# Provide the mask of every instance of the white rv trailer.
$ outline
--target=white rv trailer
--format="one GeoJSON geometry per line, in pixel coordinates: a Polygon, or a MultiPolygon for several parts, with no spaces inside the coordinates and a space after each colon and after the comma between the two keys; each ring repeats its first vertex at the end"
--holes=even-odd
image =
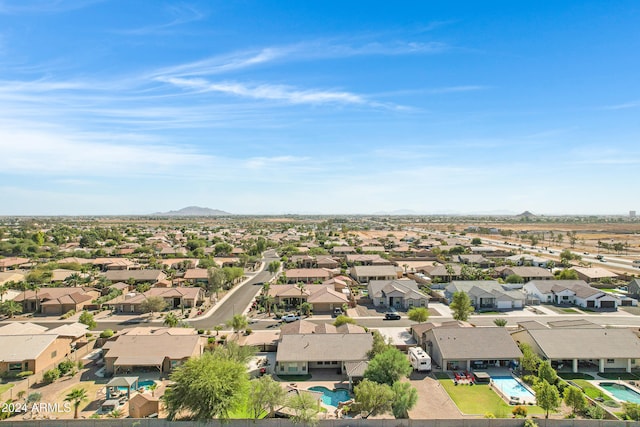
{"type": "Polygon", "coordinates": [[[422,348],[418,347],[410,347],[408,351],[409,358],[414,370],[421,371],[431,371],[431,358],[422,348]]]}

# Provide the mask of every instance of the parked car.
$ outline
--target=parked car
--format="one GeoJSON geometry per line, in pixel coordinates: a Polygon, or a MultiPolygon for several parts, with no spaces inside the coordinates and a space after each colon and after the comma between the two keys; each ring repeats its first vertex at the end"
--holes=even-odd
{"type": "Polygon", "coordinates": [[[293,314],[288,314],[283,316],[282,316],[281,320],[287,323],[290,323],[295,321],[300,320],[300,316],[293,314]]]}
{"type": "Polygon", "coordinates": [[[401,318],[400,314],[399,314],[395,311],[389,311],[385,313],[385,320],[400,320],[401,318]]]}
{"type": "Polygon", "coordinates": [[[334,308],[332,315],[332,317],[336,317],[343,314],[343,312],[341,308],[334,308]]]}

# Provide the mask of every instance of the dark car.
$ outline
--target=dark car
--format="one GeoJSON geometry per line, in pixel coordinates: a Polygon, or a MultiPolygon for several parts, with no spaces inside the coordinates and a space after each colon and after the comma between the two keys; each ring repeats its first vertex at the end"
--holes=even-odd
{"type": "Polygon", "coordinates": [[[336,317],[343,314],[343,312],[341,308],[334,308],[332,315],[332,317],[336,317]]]}
{"type": "Polygon", "coordinates": [[[394,311],[390,311],[385,313],[385,320],[400,320],[401,318],[400,314],[394,311]]]}

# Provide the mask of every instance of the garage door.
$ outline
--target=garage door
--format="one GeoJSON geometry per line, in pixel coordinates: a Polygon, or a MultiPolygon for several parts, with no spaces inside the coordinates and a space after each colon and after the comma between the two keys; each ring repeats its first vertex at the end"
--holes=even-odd
{"type": "Polygon", "coordinates": [[[632,304],[632,300],[628,299],[630,300],[622,300],[621,303],[622,306],[631,306],[632,304]]]}
{"type": "Polygon", "coordinates": [[[601,301],[601,305],[600,303],[601,308],[615,308],[615,301],[601,301]]]}

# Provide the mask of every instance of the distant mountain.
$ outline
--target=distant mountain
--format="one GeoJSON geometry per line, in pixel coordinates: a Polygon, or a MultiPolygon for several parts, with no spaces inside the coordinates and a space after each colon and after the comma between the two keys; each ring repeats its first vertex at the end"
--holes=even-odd
{"type": "Polygon", "coordinates": [[[524,212],[518,215],[515,216],[519,217],[533,217],[537,216],[535,215],[527,210],[527,211],[524,212]]]}
{"type": "Polygon", "coordinates": [[[212,209],[204,207],[193,206],[189,206],[176,211],[162,212],[157,212],[151,215],[160,216],[228,216],[233,214],[220,210],[216,209],[212,209]]]}

